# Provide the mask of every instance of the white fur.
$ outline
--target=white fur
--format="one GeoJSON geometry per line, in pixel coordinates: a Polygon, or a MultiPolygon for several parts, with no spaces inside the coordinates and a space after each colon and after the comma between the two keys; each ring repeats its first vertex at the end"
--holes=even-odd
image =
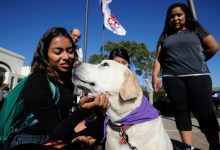
{"type": "MultiPolygon", "coordinates": [[[[78,86],[84,89],[85,91],[95,93],[101,91],[105,91],[109,94],[109,98],[110,106],[107,110],[107,114],[113,122],[120,119],[124,117],[133,110],[138,107],[141,103],[143,94],[141,89],[136,78],[128,68],[121,64],[111,60],[104,60],[99,64],[95,65],[87,63],[82,63],[74,66],[73,73],[73,82],[78,86]],[[129,78],[133,78],[132,81],[127,81],[129,78]],[[136,87],[132,88],[134,84],[136,87]]],[[[130,127],[126,132],[129,138],[129,143],[134,146],[139,150],[172,150],[173,148],[171,141],[166,132],[163,125],[162,121],[160,117],[153,120],[142,123],[136,124],[130,127]]],[[[119,133],[108,126],[107,129],[106,150],[130,150],[128,144],[120,144],[120,137],[119,133]]]]}

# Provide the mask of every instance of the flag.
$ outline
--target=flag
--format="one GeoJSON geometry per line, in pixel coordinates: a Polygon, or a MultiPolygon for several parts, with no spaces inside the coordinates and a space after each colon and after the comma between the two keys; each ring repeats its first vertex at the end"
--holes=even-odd
{"type": "Polygon", "coordinates": [[[125,29],[124,29],[116,18],[112,13],[111,10],[110,10],[108,5],[113,1],[111,0],[100,0],[102,12],[102,14],[104,17],[104,26],[115,34],[121,35],[121,36],[126,34],[126,33],[125,29]]]}

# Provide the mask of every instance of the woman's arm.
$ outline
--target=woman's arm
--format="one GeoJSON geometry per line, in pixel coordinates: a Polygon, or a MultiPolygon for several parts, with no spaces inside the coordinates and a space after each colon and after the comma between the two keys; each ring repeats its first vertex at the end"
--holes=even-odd
{"type": "Polygon", "coordinates": [[[51,140],[63,140],[69,138],[70,140],[75,137],[77,136],[75,130],[74,132],[74,127],[81,121],[82,121],[87,114],[85,111],[78,109],[75,111],[70,115],[67,114],[61,118],[60,119],[60,114],[65,107],[64,102],[62,98],[60,98],[58,105],[59,106],[55,105],[55,101],[52,97],[52,93],[46,76],[42,74],[33,73],[28,79],[25,85],[24,92],[24,103],[25,109],[27,113],[33,113],[39,122],[39,123],[26,129],[25,132],[29,134],[49,135],[51,140]]]}
{"type": "Polygon", "coordinates": [[[205,50],[204,49],[204,53],[206,57],[206,61],[207,61],[214,56],[217,51],[219,50],[219,46],[216,40],[212,35],[209,35],[203,39],[202,42],[203,46],[205,50]]]}
{"type": "Polygon", "coordinates": [[[158,92],[160,89],[160,85],[161,85],[160,81],[158,77],[160,73],[161,67],[160,63],[158,59],[160,54],[161,46],[158,46],[156,53],[156,57],[154,63],[152,75],[152,85],[155,92],[158,92]]]}
{"type": "Polygon", "coordinates": [[[85,129],[86,128],[85,123],[85,122],[81,120],[84,119],[90,113],[89,109],[96,108],[102,109],[106,109],[109,105],[108,97],[107,93],[103,92],[101,93],[97,93],[97,95],[95,96],[86,96],[80,99],[80,101],[78,105],[78,108],[68,117],[64,120],[62,121],[54,128],[55,132],[52,133],[54,133],[53,136],[55,139],[56,141],[58,137],[59,137],[64,136],[60,139],[65,139],[67,135],[69,135],[68,137],[73,139],[74,138],[80,135],[78,133],[85,129]]]}

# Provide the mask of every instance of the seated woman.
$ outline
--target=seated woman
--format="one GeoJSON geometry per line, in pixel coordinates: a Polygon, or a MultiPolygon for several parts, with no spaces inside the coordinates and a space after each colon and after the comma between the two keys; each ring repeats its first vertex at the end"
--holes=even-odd
{"type": "MultiPolygon", "coordinates": [[[[40,40],[36,49],[31,66],[31,73],[26,82],[23,93],[24,93],[24,104],[25,114],[33,113],[39,123],[32,126],[28,126],[13,138],[10,145],[10,149],[19,145],[26,144],[39,144],[45,146],[61,147],[60,144],[68,144],[72,143],[71,146],[76,149],[84,149],[85,146],[92,145],[96,142],[96,134],[91,135],[91,132],[87,129],[86,125],[82,126],[77,125],[81,122],[89,115],[92,108],[105,109],[108,105],[108,97],[106,93],[97,93],[97,97],[86,96],[80,99],[78,104],[73,104],[76,98],[73,94],[74,86],[71,81],[72,75],[72,69],[76,56],[75,46],[68,32],[63,27],[53,27],[44,34],[40,40]],[[60,95],[58,103],[55,104],[48,80],[54,84],[58,88],[60,95]],[[73,106],[75,105],[74,111],[70,111],[73,106]]],[[[96,132],[100,132],[98,128],[93,128],[96,132]]]]}

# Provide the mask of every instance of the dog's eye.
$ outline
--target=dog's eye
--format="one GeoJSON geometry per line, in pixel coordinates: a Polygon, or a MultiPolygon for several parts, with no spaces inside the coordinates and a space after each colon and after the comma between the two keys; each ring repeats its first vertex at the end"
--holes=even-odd
{"type": "Polygon", "coordinates": [[[95,83],[94,82],[90,82],[89,85],[91,86],[95,86],[95,83]]]}
{"type": "Polygon", "coordinates": [[[108,66],[110,65],[106,62],[101,65],[103,66],[108,66]]]}

